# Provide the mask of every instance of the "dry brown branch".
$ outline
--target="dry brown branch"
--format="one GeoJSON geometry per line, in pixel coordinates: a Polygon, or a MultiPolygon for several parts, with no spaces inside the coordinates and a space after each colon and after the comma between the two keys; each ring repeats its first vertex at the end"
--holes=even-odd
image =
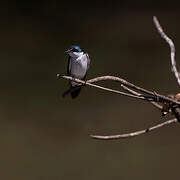
{"type": "Polygon", "coordinates": [[[180,75],[178,71],[177,72],[175,57],[175,47],[173,42],[164,32],[156,16],[154,16],[153,19],[155,25],[162,38],[167,42],[170,48],[171,54],[171,61],[172,71],[174,74],[176,78],[179,85],[180,85],[180,75]]]}
{"type": "Polygon", "coordinates": [[[151,127],[146,129],[130,133],[124,134],[105,136],[94,135],[90,135],[92,138],[102,140],[112,140],[125,138],[134,137],[142,134],[147,133],[153,130],[157,129],[166,125],[167,125],[177,122],[177,119],[173,118],[175,119],[169,120],[164,122],[151,127]]]}
{"type": "MultiPolygon", "coordinates": [[[[141,95],[142,97],[142,94],[138,93],[135,91],[129,88],[124,85],[121,85],[121,87],[127,91],[132,94],[140,97],[141,95]]],[[[162,105],[158,104],[158,103],[151,101],[150,102],[151,104],[157,108],[161,110],[162,110],[162,105]]]]}
{"type": "MultiPolygon", "coordinates": [[[[161,102],[171,102],[177,105],[180,105],[180,102],[179,102],[168,97],[154,92],[155,91],[150,91],[133,84],[121,78],[113,76],[100,76],[102,77],[97,77],[93,79],[87,81],[88,83],[92,83],[100,81],[110,80],[119,82],[124,85],[135,90],[145,94],[150,95],[149,98],[151,99],[152,97],[154,101],[161,102]]],[[[147,97],[149,96],[143,95],[147,97]]]]}
{"type": "Polygon", "coordinates": [[[118,94],[124,95],[129,97],[133,97],[133,98],[145,100],[159,102],[163,103],[166,102],[172,103],[172,104],[180,106],[180,102],[177,101],[168,97],[159,94],[154,92],[155,91],[150,91],[135,85],[121,78],[113,76],[102,76],[98,77],[85,81],[68,76],[57,74],[58,79],[59,78],[62,78],[68,80],[74,81],[75,82],[80,83],[80,86],[85,85],[86,85],[97,88],[107,91],[112,92],[118,94]],[[128,87],[133,89],[142,93],[141,96],[138,96],[130,94],[104,87],[94,84],[93,83],[101,81],[106,81],[109,80],[119,82],[124,85],[128,87]]]}
{"type": "MultiPolygon", "coordinates": [[[[167,125],[180,121],[180,117],[178,109],[180,108],[180,97],[179,99],[171,97],[162,95],[157,93],[156,92],[147,90],[131,83],[121,78],[113,76],[104,76],[98,77],[85,81],[68,76],[57,74],[57,77],[60,78],[73,81],[80,84],[77,86],[88,86],[104,90],[110,92],[114,93],[119,94],[133,98],[147,101],[151,103],[152,105],[161,110],[162,113],[166,114],[170,112],[174,115],[175,119],[169,120],[149,128],[143,130],[125,134],[113,135],[107,136],[91,135],[92,138],[97,139],[108,140],[125,138],[137,136],[146,133],[164,126],[167,125]],[[123,92],[121,91],[108,88],[95,84],[94,83],[102,81],[106,81],[109,80],[114,81],[120,83],[122,88],[128,92],[128,93],[123,92]]],[[[162,38],[169,44],[171,52],[171,60],[172,70],[175,75],[176,78],[179,85],[180,85],[180,75],[178,71],[177,72],[175,57],[175,47],[173,41],[165,34],[156,17],[154,15],[153,20],[155,25],[162,38]]]]}
{"type": "MultiPolygon", "coordinates": [[[[69,76],[61,75],[57,74],[57,77],[60,77],[64,79],[70,80],[76,82],[81,84],[79,85],[86,85],[100,89],[114,93],[119,94],[130,97],[139,99],[146,100],[146,98],[144,97],[139,97],[135,95],[130,94],[116,90],[115,90],[108,88],[97,85],[90,83],[89,82],[89,81],[94,82],[90,80],[86,81],[86,82],[79,79],[73,78],[69,76]]],[[[95,80],[97,79],[92,79],[95,80]]]]}

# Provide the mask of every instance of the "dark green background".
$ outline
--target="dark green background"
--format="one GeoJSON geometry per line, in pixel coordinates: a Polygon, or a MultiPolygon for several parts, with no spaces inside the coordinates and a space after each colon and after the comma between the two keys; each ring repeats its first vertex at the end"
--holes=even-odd
{"type": "MultiPolygon", "coordinates": [[[[137,101],[133,99],[91,88],[84,88],[78,99],[73,100],[69,97],[62,99],[61,94],[69,86],[66,80],[57,80],[56,73],[66,73],[67,56],[63,52],[71,45],[81,45],[89,54],[92,61],[88,76],[88,78],[104,75],[116,75],[151,90],[164,94],[178,92],[179,88],[171,71],[169,47],[160,37],[156,30],[152,21],[153,14],[157,16],[169,36],[173,38],[177,52],[177,61],[179,65],[180,39],[180,12],[178,6],[171,1],[167,3],[163,2],[129,1],[100,1],[96,2],[90,1],[52,1],[5,1],[0,3],[0,130],[0,179],[5,180],[106,180],[114,180],[118,179],[127,180],[131,179],[160,180],[179,179],[180,144],[179,139],[180,125],[175,124],[135,138],[115,141],[98,141],[90,138],[88,134],[109,134],[124,133],[142,129],[171,118],[172,117],[162,118],[159,111],[146,102],[137,101]]],[[[120,90],[120,84],[110,82],[102,84],[120,90]]]]}

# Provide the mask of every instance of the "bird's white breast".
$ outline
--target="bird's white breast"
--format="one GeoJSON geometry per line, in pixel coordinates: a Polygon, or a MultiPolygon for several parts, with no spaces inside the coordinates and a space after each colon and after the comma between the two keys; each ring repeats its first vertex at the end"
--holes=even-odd
{"type": "Polygon", "coordinates": [[[82,56],[76,57],[71,57],[71,64],[70,69],[71,75],[75,77],[80,79],[84,78],[85,74],[86,76],[87,68],[87,58],[85,54],[80,55],[82,56]]]}

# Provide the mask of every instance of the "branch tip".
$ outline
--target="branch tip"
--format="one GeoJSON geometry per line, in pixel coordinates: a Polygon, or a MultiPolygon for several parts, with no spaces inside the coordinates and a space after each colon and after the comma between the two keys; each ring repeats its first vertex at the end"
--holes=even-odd
{"type": "Polygon", "coordinates": [[[57,78],[64,78],[65,75],[59,74],[60,73],[56,74],[57,78]]]}

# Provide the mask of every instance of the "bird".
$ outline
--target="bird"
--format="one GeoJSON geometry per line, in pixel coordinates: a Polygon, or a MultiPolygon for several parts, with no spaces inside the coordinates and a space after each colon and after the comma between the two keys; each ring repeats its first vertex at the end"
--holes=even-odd
{"type": "MultiPolygon", "coordinates": [[[[78,46],[72,45],[74,46],[71,46],[64,52],[68,54],[67,72],[67,75],[81,80],[85,80],[86,78],[87,72],[90,66],[90,59],[88,53],[84,52],[84,50],[78,46]]],[[[64,92],[62,96],[64,97],[68,94],[71,93],[72,100],[73,99],[75,99],[79,94],[81,90],[81,87],[77,87],[78,83],[71,81],[70,82],[70,88],[64,92]]]]}

